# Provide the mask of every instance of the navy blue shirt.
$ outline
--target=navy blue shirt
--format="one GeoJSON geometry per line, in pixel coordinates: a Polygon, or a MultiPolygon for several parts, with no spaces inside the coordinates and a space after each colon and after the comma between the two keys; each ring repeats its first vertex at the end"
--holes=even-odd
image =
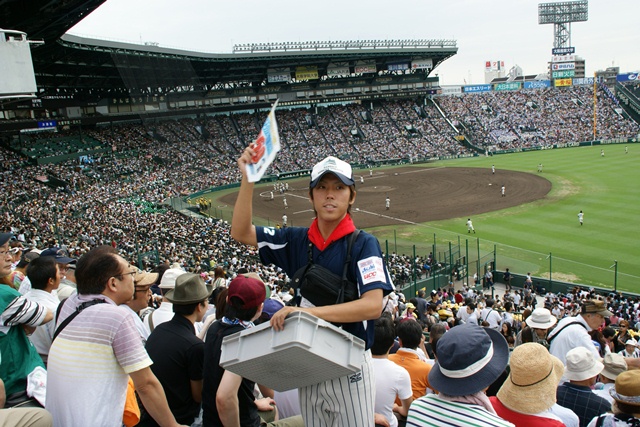
{"type": "MultiPolygon", "coordinates": [[[[256,233],[261,261],[266,264],[273,264],[283,269],[292,278],[296,271],[308,264],[308,246],[310,242],[308,236],[308,228],[296,227],[289,227],[282,229],[276,229],[272,227],[262,227],[256,226],[256,233]]],[[[374,289],[382,289],[385,296],[393,291],[392,281],[386,267],[378,241],[374,236],[362,231],[353,245],[351,253],[351,263],[348,269],[347,278],[358,285],[359,296],[374,289]]],[[[312,251],[313,262],[326,268],[338,276],[342,277],[347,251],[348,235],[334,242],[323,251],[313,246],[312,251]]],[[[374,330],[373,320],[341,324],[344,330],[364,340],[366,348],[370,348],[373,342],[374,330]]],[[[382,304],[380,309],[382,313],[382,304]]]]}

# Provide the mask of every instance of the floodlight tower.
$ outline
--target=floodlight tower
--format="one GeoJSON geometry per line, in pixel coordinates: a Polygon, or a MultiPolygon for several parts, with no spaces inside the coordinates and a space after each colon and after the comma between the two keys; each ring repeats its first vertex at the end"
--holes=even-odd
{"type": "Polygon", "coordinates": [[[559,49],[571,47],[571,22],[582,22],[588,20],[588,0],[579,0],[577,1],[547,3],[541,3],[538,7],[539,24],[554,24],[554,49],[559,49]]]}

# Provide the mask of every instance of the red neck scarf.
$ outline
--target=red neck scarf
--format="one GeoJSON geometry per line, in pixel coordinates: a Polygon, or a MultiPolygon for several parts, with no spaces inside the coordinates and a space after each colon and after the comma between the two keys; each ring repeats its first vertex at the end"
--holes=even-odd
{"type": "Polygon", "coordinates": [[[356,228],[351,218],[350,214],[347,214],[340,222],[336,228],[332,232],[327,240],[325,241],[318,227],[317,218],[315,218],[308,231],[308,238],[321,252],[325,249],[333,242],[353,232],[356,228]]]}

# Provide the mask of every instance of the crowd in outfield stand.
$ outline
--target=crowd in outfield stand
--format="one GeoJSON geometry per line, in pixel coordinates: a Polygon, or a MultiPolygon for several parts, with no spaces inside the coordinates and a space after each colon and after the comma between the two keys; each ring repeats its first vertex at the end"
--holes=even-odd
{"type": "MultiPolygon", "coordinates": [[[[29,400],[25,394],[28,371],[15,372],[12,363],[27,364],[28,340],[53,339],[50,323],[60,299],[74,294],[76,260],[101,251],[115,251],[128,262],[136,292],[133,301],[124,301],[140,321],[140,339],[147,341],[157,325],[152,319],[167,321],[172,315],[167,292],[197,278],[217,289],[208,302],[183,315],[198,335],[225,312],[224,293],[232,279],[246,273],[257,273],[267,289],[266,318],[290,301],[289,279],[278,267],[262,265],[255,249],[231,240],[227,222],[210,218],[185,216],[161,202],[215,186],[239,182],[235,159],[258,133],[265,115],[243,113],[115,125],[100,129],[83,129],[81,133],[109,150],[79,168],[78,160],[35,166],[24,156],[41,143],[28,136],[20,141],[22,153],[0,148],[0,206],[3,271],[0,281],[13,291],[2,297],[1,366],[7,409],[23,399],[36,406],[42,402],[44,369],[30,379],[29,400]],[[139,253],[159,253],[159,265],[148,255],[140,272],[135,267],[139,253]],[[68,183],[56,189],[40,182],[47,175],[68,183]],[[6,347],[10,335],[22,344],[6,347]]],[[[595,426],[599,415],[603,426],[640,426],[640,353],[636,341],[640,324],[640,299],[577,288],[566,294],[547,294],[541,289],[510,289],[496,299],[457,280],[456,286],[405,300],[401,292],[391,294],[384,306],[385,315],[376,322],[376,336],[393,336],[388,348],[372,348],[374,359],[413,360],[400,375],[393,401],[376,402],[376,421],[383,425],[441,425],[427,413],[436,406],[461,417],[480,417],[482,426],[537,425],[595,426]],[[495,374],[480,375],[449,342],[457,335],[475,349],[478,362],[495,374]],[[536,379],[525,364],[535,359],[548,374],[536,379]],[[460,378],[481,388],[475,391],[454,386],[460,378]],[[580,342],[563,343],[562,333],[580,337],[580,342]],[[492,332],[480,333],[468,326],[478,324],[492,332]],[[511,373],[505,370],[510,350],[512,355],[511,373]],[[531,401],[545,401],[532,410],[531,401]],[[524,381],[521,389],[508,385],[524,381]]],[[[454,138],[463,132],[472,143],[487,150],[537,147],[592,139],[592,94],[589,87],[563,90],[539,90],[440,97],[421,106],[407,99],[377,103],[372,110],[361,104],[337,105],[313,111],[302,108],[277,112],[283,147],[273,167],[277,173],[306,169],[329,154],[357,164],[371,164],[384,159],[420,159],[471,153],[454,138]]],[[[135,370],[134,382],[145,385],[138,400],[127,397],[128,408],[121,408],[123,424],[157,425],[152,418],[163,416],[158,425],[200,425],[199,399],[175,404],[171,387],[160,393],[157,382],[135,370]]],[[[639,125],[617,114],[611,99],[598,92],[598,139],[639,135],[639,125]]],[[[397,285],[411,278],[415,264],[425,276],[438,264],[429,253],[415,259],[399,254],[388,254],[388,269],[397,285]]],[[[18,425],[52,425],[44,410],[0,410],[0,419],[18,425]]],[[[294,396],[256,389],[256,398],[273,399],[282,419],[300,414],[294,396]]],[[[38,367],[45,368],[47,359],[46,347],[38,341],[38,367]]],[[[61,141],[47,155],[64,155],[65,143],[61,141]]],[[[127,354],[142,364],[147,355],[127,354]]],[[[202,372],[190,374],[196,383],[202,380],[202,372]]],[[[63,131],[62,136],[79,136],[73,131],[63,131]]],[[[114,302],[122,295],[114,286],[114,302]]]]}

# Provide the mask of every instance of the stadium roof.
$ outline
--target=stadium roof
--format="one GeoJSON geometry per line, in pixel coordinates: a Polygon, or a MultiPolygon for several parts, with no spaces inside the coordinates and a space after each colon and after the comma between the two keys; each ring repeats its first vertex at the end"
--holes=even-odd
{"type": "Polygon", "coordinates": [[[432,59],[432,70],[415,70],[427,75],[441,62],[457,53],[456,41],[447,40],[420,40],[317,42],[275,45],[255,44],[236,46],[233,53],[220,54],[202,53],[166,48],[151,44],[136,44],[84,38],[65,33],[106,0],[69,0],[62,2],[39,0],[0,0],[0,20],[4,28],[26,32],[30,40],[43,40],[45,44],[31,49],[37,85],[41,96],[61,94],[66,91],[74,92],[77,100],[85,93],[88,98],[97,99],[115,94],[153,94],[177,92],[205,91],[232,86],[260,86],[267,82],[268,70],[289,68],[293,73],[296,67],[307,66],[316,68],[320,78],[326,75],[328,66],[336,63],[353,67],[360,61],[375,62],[377,70],[387,70],[389,64],[427,58],[432,59]]]}

